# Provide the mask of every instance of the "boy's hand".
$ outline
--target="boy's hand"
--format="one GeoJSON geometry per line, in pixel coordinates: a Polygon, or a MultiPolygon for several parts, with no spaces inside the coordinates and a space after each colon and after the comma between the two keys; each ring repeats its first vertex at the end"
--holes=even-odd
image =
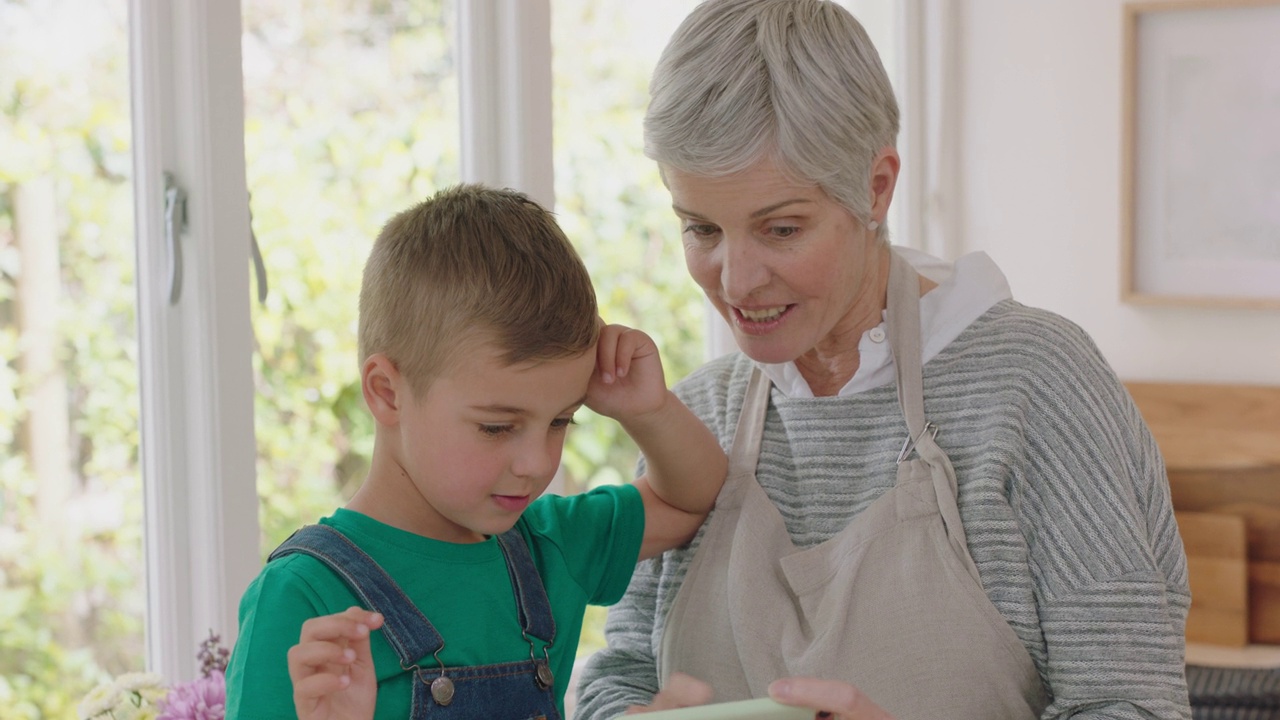
{"type": "Polygon", "coordinates": [[[299,643],[291,648],[288,654],[288,667],[294,690],[294,702],[299,720],[372,720],[376,706],[377,684],[369,638],[371,632],[383,625],[383,615],[352,606],[345,612],[309,619],[302,625],[299,643]]]}
{"type": "Polygon", "coordinates": [[[642,331],[615,324],[602,326],[597,348],[597,364],[589,385],[586,406],[596,412],[623,422],[661,409],[666,399],[667,389],[657,347],[653,340],[642,331]]]}

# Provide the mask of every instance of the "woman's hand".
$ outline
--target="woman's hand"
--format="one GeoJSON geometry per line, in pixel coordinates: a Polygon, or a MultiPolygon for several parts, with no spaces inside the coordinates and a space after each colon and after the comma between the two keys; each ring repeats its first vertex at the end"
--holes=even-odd
{"type": "Polygon", "coordinates": [[[294,690],[294,703],[299,720],[371,720],[374,715],[377,691],[376,675],[369,642],[370,633],[384,624],[382,615],[353,606],[344,612],[310,619],[302,625],[299,643],[291,648],[288,654],[288,667],[294,690]]]}
{"type": "Polygon", "coordinates": [[[786,678],[771,683],[768,689],[770,697],[781,704],[820,709],[815,718],[830,718],[834,720],[893,720],[890,715],[871,701],[866,695],[851,685],[842,682],[809,678],[786,678]]]}
{"type": "Polygon", "coordinates": [[[626,712],[627,715],[703,705],[709,703],[713,698],[713,690],[709,684],[683,673],[675,672],[670,677],[664,688],[653,697],[651,704],[644,706],[630,706],[626,712]]]}

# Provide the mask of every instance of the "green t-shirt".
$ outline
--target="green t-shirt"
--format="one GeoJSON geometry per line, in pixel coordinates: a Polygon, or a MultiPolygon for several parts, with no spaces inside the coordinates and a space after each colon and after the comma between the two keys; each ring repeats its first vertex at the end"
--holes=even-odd
{"type": "MultiPolygon", "coordinates": [[[[390,527],[358,512],[341,509],[319,522],[341,531],[382,567],[435,626],[445,642],[440,658],[448,668],[529,660],[530,647],[522,637],[514,594],[503,556],[494,536],[474,545],[443,542],[390,527]]],[[[585,608],[587,604],[608,605],[617,602],[625,592],[637,561],[644,529],[644,509],[638,490],[630,485],[604,487],[572,497],[545,495],[530,505],[517,522],[547,591],[556,626],[556,638],[550,653],[560,711],[574,661],[585,608]]],[[[307,555],[293,554],[268,563],[242,596],[239,611],[240,629],[227,672],[227,720],[296,718],[286,658],[289,648],[298,642],[302,623],[309,618],[339,612],[360,602],[341,579],[319,561],[307,555]]],[[[375,719],[409,717],[413,674],[403,671],[395,653],[378,630],[371,641],[379,687],[375,719]]],[[[430,658],[422,666],[436,665],[430,658]]]]}

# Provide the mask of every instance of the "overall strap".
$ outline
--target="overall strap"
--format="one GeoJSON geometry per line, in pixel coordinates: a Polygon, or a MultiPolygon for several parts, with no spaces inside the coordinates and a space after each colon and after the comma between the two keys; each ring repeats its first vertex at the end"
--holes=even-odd
{"type": "Polygon", "coordinates": [[[548,647],[553,644],[555,637],[555,624],[548,597],[538,571],[531,557],[527,543],[516,526],[496,537],[503,554],[516,598],[522,630],[526,636],[532,636],[544,642],[548,647]]]}
{"type": "Polygon", "coordinates": [[[293,553],[302,553],[318,559],[339,575],[368,608],[384,615],[383,635],[399,657],[402,667],[411,668],[422,658],[435,655],[444,645],[442,637],[396,583],[374,560],[339,531],[326,525],[312,524],[299,529],[270,554],[268,561],[293,553]]]}

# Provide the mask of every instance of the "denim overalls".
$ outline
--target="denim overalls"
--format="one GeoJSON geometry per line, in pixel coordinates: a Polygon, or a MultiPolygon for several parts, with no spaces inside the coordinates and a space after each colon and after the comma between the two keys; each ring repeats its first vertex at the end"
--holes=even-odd
{"type": "Polygon", "coordinates": [[[325,563],[342,578],[368,608],[384,615],[383,635],[399,657],[402,669],[415,673],[411,720],[559,720],[548,650],[554,640],[555,628],[547,595],[523,537],[515,527],[497,537],[512,582],[524,638],[530,645],[530,660],[481,666],[446,668],[438,657],[445,643],[434,627],[379,565],[340,532],[323,524],[302,527],[270,554],[269,560],[293,553],[305,553],[325,563]],[[543,643],[541,658],[536,657],[536,639],[543,643]],[[434,657],[436,661],[427,667],[419,666],[420,661],[434,657]]]}

